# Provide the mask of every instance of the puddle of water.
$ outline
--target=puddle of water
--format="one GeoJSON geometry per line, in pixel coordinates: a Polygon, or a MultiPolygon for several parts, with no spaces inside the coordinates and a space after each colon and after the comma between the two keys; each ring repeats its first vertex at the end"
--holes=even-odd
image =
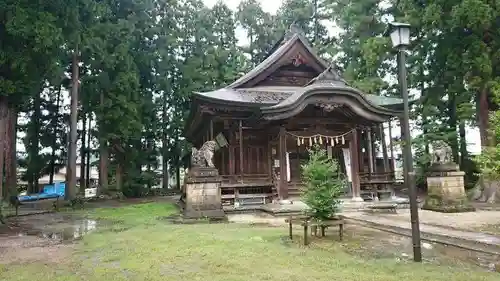
{"type": "Polygon", "coordinates": [[[74,220],[70,223],[64,223],[60,228],[56,227],[45,229],[34,229],[22,230],[17,233],[17,236],[35,236],[51,240],[62,242],[69,242],[74,241],[80,239],[85,235],[96,230],[99,224],[97,221],[88,219],[83,219],[79,220],[74,220]]]}

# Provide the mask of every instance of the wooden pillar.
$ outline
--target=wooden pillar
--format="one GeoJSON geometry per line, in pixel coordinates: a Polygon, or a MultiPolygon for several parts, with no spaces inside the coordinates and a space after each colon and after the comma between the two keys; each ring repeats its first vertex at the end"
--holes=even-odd
{"type": "Polygon", "coordinates": [[[349,142],[349,146],[351,155],[351,169],[352,187],[352,191],[353,201],[363,201],[362,197],[361,199],[359,172],[360,171],[359,160],[359,137],[358,132],[355,128],[352,132],[352,140],[349,142]]]}
{"type": "Polygon", "coordinates": [[[269,138],[268,142],[267,153],[267,161],[268,165],[267,165],[269,177],[272,181],[273,177],[273,161],[272,148],[272,144],[269,138]]]}
{"type": "Polygon", "coordinates": [[[383,160],[384,172],[386,173],[390,172],[389,165],[388,153],[386,143],[385,136],[384,125],[382,122],[379,126],[380,135],[382,150],[383,156],[383,160]]]}
{"type": "Polygon", "coordinates": [[[370,174],[374,173],[374,154],[373,145],[372,132],[371,128],[369,128],[366,130],[367,138],[367,145],[368,161],[368,165],[370,174]]]}
{"type": "Polygon", "coordinates": [[[229,174],[232,175],[236,174],[235,167],[235,134],[233,128],[231,128],[229,132],[230,133],[229,148],[229,156],[228,154],[229,162],[229,174]]]}
{"type": "Polygon", "coordinates": [[[394,149],[392,133],[392,123],[390,119],[389,122],[389,139],[390,155],[391,159],[390,162],[391,166],[390,171],[394,172],[395,170],[395,164],[394,153],[394,149]]]}
{"type": "Polygon", "coordinates": [[[278,194],[280,199],[286,199],[288,196],[287,172],[286,159],[286,131],[284,127],[280,127],[279,136],[279,143],[280,165],[280,181],[278,194]]]}
{"type": "Polygon", "coordinates": [[[242,122],[240,119],[239,124],[239,161],[240,167],[239,171],[240,175],[240,180],[243,181],[244,168],[243,167],[244,163],[243,158],[243,131],[242,122]]]}
{"type": "Polygon", "coordinates": [[[210,140],[214,140],[214,132],[213,123],[213,119],[210,119],[209,128],[209,136],[210,140]]]}
{"type": "Polygon", "coordinates": [[[358,146],[358,154],[357,152],[358,158],[358,164],[360,168],[360,172],[364,172],[365,170],[365,155],[363,151],[363,134],[362,130],[356,130],[357,132],[357,140],[358,140],[356,145],[358,146]]]}

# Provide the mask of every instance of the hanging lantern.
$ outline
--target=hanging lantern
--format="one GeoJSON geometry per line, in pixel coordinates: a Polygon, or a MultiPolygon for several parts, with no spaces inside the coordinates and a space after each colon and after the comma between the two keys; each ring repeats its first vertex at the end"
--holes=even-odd
{"type": "Polygon", "coordinates": [[[333,148],[334,144],[334,139],[332,138],[330,138],[330,144],[333,148]]]}
{"type": "Polygon", "coordinates": [[[339,137],[337,135],[336,138],[335,137],[336,140],[337,145],[339,142],[339,137]]]}
{"type": "Polygon", "coordinates": [[[319,136],[319,144],[322,145],[323,143],[323,137],[321,136],[319,136]]]}
{"type": "Polygon", "coordinates": [[[304,138],[301,138],[301,143],[303,146],[304,142],[304,138]]]}
{"type": "Polygon", "coordinates": [[[300,138],[298,136],[297,138],[297,146],[300,146],[301,142],[300,138]]]}
{"type": "Polygon", "coordinates": [[[343,135],[342,137],[342,143],[344,146],[345,143],[345,139],[343,135]]]}
{"type": "Polygon", "coordinates": [[[309,141],[309,146],[312,146],[312,139],[310,136],[309,141]]]}

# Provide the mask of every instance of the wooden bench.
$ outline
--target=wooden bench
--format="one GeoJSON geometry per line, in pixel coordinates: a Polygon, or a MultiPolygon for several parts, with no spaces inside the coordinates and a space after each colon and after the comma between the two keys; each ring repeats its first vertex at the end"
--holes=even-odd
{"type": "Polygon", "coordinates": [[[397,213],[397,204],[377,204],[375,205],[367,206],[366,209],[372,212],[379,211],[383,211],[391,213],[397,213]]]}
{"type": "Polygon", "coordinates": [[[304,237],[304,245],[309,245],[308,233],[309,227],[311,230],[311,235],[317,236],[317,230],[319,226],[321,233],[321,237],[325,237],[325,231],[328,227],[339,226],[339,240],[342,241],[343,239],[343,234],[345,221],[342,216],[329,220],[325,221],[316,221],[310,217],[306,216],[300,216],[296,217],[289,217],[286,221],[289,225],[289,236],[290,240],[293,240],[293,224],[299,224],[303,227],[304,237]]]}

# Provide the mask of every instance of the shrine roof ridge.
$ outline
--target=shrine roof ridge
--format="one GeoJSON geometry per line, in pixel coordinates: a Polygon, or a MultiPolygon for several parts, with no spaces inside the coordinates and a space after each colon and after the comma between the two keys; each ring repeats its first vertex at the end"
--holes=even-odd
{"type": "Polygon", "coordinates": [[[328,63],[318,56],[309,44],[306,39],[302,37],[299,33],[293,33],[290,39],[287,40],[280,46],[274,52],[258,65],[249,72],[244,75],[226,87],[227,88],[237,88],[243,86],[244,84],[257,76],[265,70],[269,68],[274,64],[275,64],[299,41],[311,55],[312,54],[314,58],[321,66],[324,69],[328,68],[328,63]]]}

